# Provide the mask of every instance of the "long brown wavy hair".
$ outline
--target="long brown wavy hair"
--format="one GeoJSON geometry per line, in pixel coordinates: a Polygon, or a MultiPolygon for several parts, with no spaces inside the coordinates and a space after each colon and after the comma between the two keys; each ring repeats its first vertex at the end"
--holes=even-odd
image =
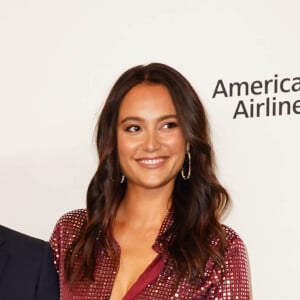
{"type": "Polygon", "coordinates": [[[117,150],[117,123],[119,107],[126,93],[135,86],[144,82],[163,85],[167,88],[174,103],[179,122],[186,140],[190,145],[192,173],[190,180],[183,180],[180,174],[177,176],[173,193],[172,208],[174,216],[174,222],[171,228],[166,234],[173,239],[168,249],[169,258],[173,261],[179,276],[187,276],[191,279],[198,275],[203,275],[206,261],[209,257],[217,264],[222,265],[226,244],[225,233],[220,223],[220,219],[229,203],[229,195],[216,178],[215,171],[213,153],[205,110],[196,92],[186,78],[173,68],[161,63],[152,63],[147,65],[141,65],[131,68],[121,75],[112,88],[108,96],[97,124],[96,140],[99,159],[99,165],[89,185],[87,193],[87,220],[79,237],[68,251],[65,262],[65,268],[66,280],[72,284],[83,279],[92,280],[95,267],[97,238],[100,232],[104,246],[116,262],[114,247],[110,237],[107,233],[111,231],[113,222],[118,206],[125,194],[127,184],[120,184],[121,178],[121,173],[117,150]],[[219,240],[217,246],[210,243],[212,236],[219,240]]]}

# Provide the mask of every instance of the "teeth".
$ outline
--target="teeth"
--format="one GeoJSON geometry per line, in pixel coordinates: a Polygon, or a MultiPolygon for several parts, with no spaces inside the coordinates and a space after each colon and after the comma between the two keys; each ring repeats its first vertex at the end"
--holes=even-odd
{"type": "Polygon", "coordinates": [[[163,158],[159,158],[157,159],[153,159],[141,160],[141,163],[151,165],[151,164],[155,164],[160,162],[163,161],[163,158]]]}

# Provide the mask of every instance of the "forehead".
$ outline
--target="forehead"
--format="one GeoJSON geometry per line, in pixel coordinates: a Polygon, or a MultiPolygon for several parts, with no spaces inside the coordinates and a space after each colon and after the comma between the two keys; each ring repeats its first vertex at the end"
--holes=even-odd
{"type": "Polygon", "coordinates": [[[143,83],[135,86],[126,94],[121,103],[119,111],[119,118],[130,116],[140,116],[146,118],[152,118],[159,117],[166,114],[176,114],[176,110],[172,99],[168,90],[165,86],[160,84],[155,84],[143,83]]]}

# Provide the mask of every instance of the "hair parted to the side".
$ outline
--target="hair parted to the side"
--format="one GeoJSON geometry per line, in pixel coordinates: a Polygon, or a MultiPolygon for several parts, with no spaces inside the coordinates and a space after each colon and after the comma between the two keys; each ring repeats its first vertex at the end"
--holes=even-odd
{"type": "Polygon", "coordinates": [[[131,68],[121,75],[112,88],[108,96],[97,124],[97,132],[96,139],[99,158],[99,164],[96,172],[90,183],[87,193],[87,205],[88,219],[82,233],[69,250],[65,262],[65,268],[66,280],[72,284],[83,279],[93,279],[95,264],[96,239],[100,232],[104,245],[112,257],[116,259],[113,245],[107,233],[111,232],[113,220],[120,202],[123,198],[126,190],[126,183],[120,184],[122,175],[117,154],[117,123],[119,108],[124,97],[131,88],[141,83],[160,84],[166,86],[174,103],[179,122],[186,140],[190,144],[192,174],[190,179],[185,181],[178,173],[175,183],[172,206],[174,217],[173,227],[166,233],[172,236],[172,242],[168,250],[170,259],[172,259],[179,276],[187,276],[191,279],[198,275],[203,274],[206,262],[209,257],[216,263],[222,265],[224,252],[226,247],[225,234],[219,220],[230,202],[228,194],[219,182],[215,174],[214,160],[206,115],[202,104],[196,92],[187,80],[176,70],[164,64],[158,63],[152,63],[147,65],[141,65],[131,68]],[[216,237],[219,241],[218,245],[211,245],[210,240],[212,236],[216,237]]]}

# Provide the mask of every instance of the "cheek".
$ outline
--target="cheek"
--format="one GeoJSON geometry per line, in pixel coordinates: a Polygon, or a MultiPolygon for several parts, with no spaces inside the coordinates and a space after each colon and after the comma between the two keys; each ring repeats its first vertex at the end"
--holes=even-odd
{"type": "Polygon", "coordinates": [[[182,154],[183,158],[186,151],[187,144],[185,141],[185,140],[181,134],[179,135],[177,135],[166,141],[166,143],[171,150],[172,148],[172,152],[177,153],[178,155],[182,154]]]}
{"type": "Polygon", "coordinates": [[[128,136],[125,136],[121,134],[119,134],[117,138],[117,147],[119,159],[121,162],[122,158],[130,157],[134,152],[135,147],[136,149],[136,143],[135,143],[128,138],[128,136]]]}
{"type": "Polygon", "coordinates": [[[119,158],[120,162],[121,161],[123,156],[126,155],[127,150],[126,150],[127,148],[125,139],[121,136],[123,135],[118,135],[117,140],[117,150],[119,158]]]}
{"type": "Polygon", "coordinates": [[[126,162],[128,155],[128,150],[125,142],[123,138],[118,136],[117,143],[117,153],[119,161],[120,166],[123,174],[124,170],[124,168],[126,164],[126,162]]]}

